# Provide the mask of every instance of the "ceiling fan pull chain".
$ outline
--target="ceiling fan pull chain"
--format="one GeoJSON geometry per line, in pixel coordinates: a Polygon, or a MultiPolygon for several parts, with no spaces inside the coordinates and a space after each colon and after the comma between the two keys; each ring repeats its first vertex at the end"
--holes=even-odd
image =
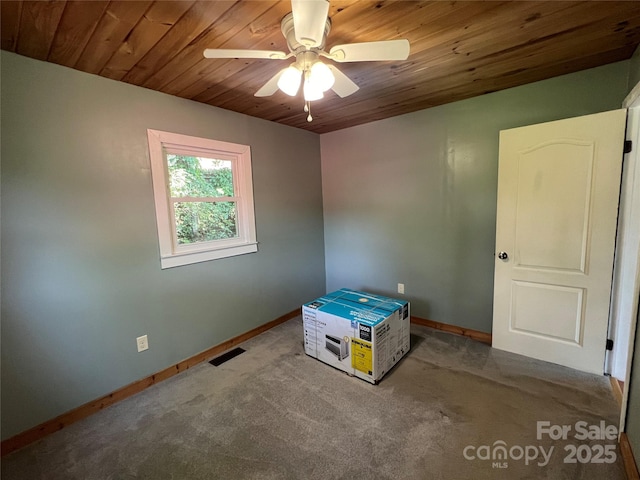
{"type": "Polygon", "coordinates": [[[312,115],[311,117],[310,101],[307,101],[305,107],[305,111],[308,111],[309,115],[308,113],[307,121],[310,122],[313,120],[312,115]]]}

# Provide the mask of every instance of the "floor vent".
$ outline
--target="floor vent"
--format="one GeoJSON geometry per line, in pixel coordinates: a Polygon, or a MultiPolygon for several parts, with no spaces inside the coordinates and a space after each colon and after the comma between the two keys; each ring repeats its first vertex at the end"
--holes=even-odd
{"type": "Polygon", "coordinates": [[[245,350],[239,347],[231,350],[215,358],[209,362],[211,365],[218,366],[239,355],[245,352],[245,350]]]}

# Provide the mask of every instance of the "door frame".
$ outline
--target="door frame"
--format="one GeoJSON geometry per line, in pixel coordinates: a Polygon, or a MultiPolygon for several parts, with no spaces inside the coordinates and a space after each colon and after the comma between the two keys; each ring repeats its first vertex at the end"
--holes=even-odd
{"type": "MultiPolygon", "coordinates": [[[[631,307],[628,325],[621,325],[618,318],[613,317],[614,327],[616,331],[613,356],[620,363],[624,362],[624,388],[621,409],[619,433],[625,431],[627,407],[628,403],[632,359],[636,340],[635,335],[640,297],[640,247],[640,229],[636,228],[625,229],[621,238],[622,244],[628,243],[635,246],[635,263],[630,267],[635,270],[634,278],[626,284],[618,286],[620,295],[616,299],[617,307],[619,312],[621,302],[628,301],[631,307]]],[[[622,220],[640,218],[640,81],[623,101],[623,108],[628,108],[626,139],[633,141],[633,148],[631,153],[627,154],[623,168],[628,168],[629,180],[622,185],[621,211],[628,212],[622,220]]],[[[627,259],[633,263],[633,258],[627,259]]],[[[620,268],[616,263],[616,269],[620,268]]]]}

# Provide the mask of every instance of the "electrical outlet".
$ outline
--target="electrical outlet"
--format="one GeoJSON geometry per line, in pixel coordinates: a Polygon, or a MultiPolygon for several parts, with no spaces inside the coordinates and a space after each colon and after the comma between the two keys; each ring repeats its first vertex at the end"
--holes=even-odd
{"type": "Polygon", "coordinates": [[[138,352],[146,351],[149,347],[147,334],[136,338],[138,352]]]}
{"type": "Polygon", "coordinates": [[[405,293],[405,285],[402,283],[398,283],[398,293],[403,294],[405,293]]]}

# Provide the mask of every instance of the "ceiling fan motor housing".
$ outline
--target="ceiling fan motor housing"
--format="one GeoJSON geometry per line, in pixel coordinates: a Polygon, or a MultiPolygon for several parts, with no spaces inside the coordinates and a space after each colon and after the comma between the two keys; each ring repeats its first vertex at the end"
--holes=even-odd
{"type": "Polygon", "coordinates": [[[318,52],[323,50],[325,46],[327,36],[331,29],[331,21],[328,16],[326,21],[323,36],[320,42],[315,42],[319,45],[310,49],[297,41],[295,33],[293,17],[293,13],[289,13],[281,20],[281,30],[286,40],[289,50],[297,56],[301,52],[308,51],[312,51],[316,52],[316,57],[318,52]]]}

